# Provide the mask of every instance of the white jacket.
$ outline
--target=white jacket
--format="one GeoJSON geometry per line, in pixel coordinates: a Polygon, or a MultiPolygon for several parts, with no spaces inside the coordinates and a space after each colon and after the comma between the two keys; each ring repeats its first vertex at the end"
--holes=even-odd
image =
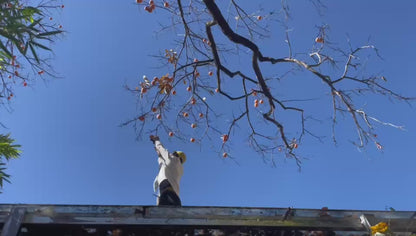
{"type": "Polygon", "coordinates": [[[156,194],[159,188],[159,184],[164,180],[167,179],[178,196],[180,192],[179,188],[180,180],[183,174],[183,167],[179,157],[174,156],[165,149],[159,140],[154,142],[156,150],[158,154],[159,172],[154,181],[154,190],[156,194]]]}

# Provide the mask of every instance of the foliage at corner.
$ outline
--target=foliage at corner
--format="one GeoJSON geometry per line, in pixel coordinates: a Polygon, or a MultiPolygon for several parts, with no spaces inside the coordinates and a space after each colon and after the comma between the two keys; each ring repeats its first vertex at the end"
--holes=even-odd
{"type": "MultiPolygon", "coordinates": [[[[371,56],[379,58],[378,48],[368,42],[355,46],[350,43],[344,47],[332,42],[328,25],[317,26],[316,34],[310,35],[308,47],[295,45],[299,40],[292,40],[290,13],[287,1],[278,1],[282,10],[269,8],[279,5],[274,1],[220,1],[210,0],[194,1],[172,0],[168,1],[156,0],[145,1],[137,0],[137,4],[144,9],[144,14],[156,14],[162,30],[169,31],[175,39],[171,41],[171,45],[160,45],[159,73],[148,77],[139,78],[136,85],[126,87],[137,97],[139,109],[135,117],[122,124],[134,126],[138,137],[154,134],[193,143],[208,143],[224,158],[233,158],[232,149],[248,143],[265,160],[275,163],[275,157],[291,158],[300,166],[302,159],[300,154],[305,137],[323,142],[321,130],[330,130],[333,142],[337,142],[336,129],[340,124],[350,126],[352,143],[359,148],[364,148],[370,144],[377,150],[383,150],[376,128],[385,125],[403,130],[403,126],[380,120],[365,104],[365,99],[384,97],[393,100],[408,102],[413,99],[400,94],[388,88],[386,77],[378,71],[365,72],[366,59],[371,56]],[[265,47],[265,38],[272,37],[273,46],[265,47]],[[268,10],[258,7],[269,3],[268,10]],[[319,122],[327,126],[317,128],[319,122]],[[280,30],[272,25],[281,25],[280,30]],[[245,137],[247,141],[242,141],[240,137],[245,137]],[[343,121],[344,116],[350,120],[343,121]]],[[[324,8],[320,0],[311,0],[317,8],[324,8]]],[[[348,140],[343,134],[341,139],[348,140]]]]}
{"type": "MultiPolygon", "coordinates": [[[[59,9],[63,9],[64,5],[57,4],[56,0],[48,1],[0,0],[0,105],[9,104],[15,95],[16,87],[26,87],[29,85],[34,84],[37,78],[44,79],[48,76],[54,76],[53,70],[48,61],[52,51],[49,44],[53,43],[55,38],[63,33],[62,26],[55,21],[53,17],[53,12],[59,9]]],[[[4,172],[6,168],[6,162],[12,159],[18,158],[20,153],[19,149],[20,145],[13,144],[14,140],[10,139],[9,135],[0,134],[0,188],[2,188],[4,181],[10,182],[10,176],[4,172]]]]}
{"type": "Polygon", "coordinates": [[[0,134],[0,188],[4,188],[3,187],[4,180],[5,181],[10,183],[10,179],[9,181],[10,176],[4,172],[6,168],[5,167],[6,163],[4,163],[8,161],[11,159],[15,159],[19,157],[21,152],[19,149],[21,146],[17,144],[14,144],[15,140],[11,139],[9,134],[6,135],[0,134]]]}
{"type": "Polygon", "coordinates": [[[46,75],[53,75],[53,71],[48,61],[48,56],[52,52],[50,45],[54,40],[55,37],[63,33],[62,26],[56,23],[52,16],[52,10],[65,7],[62,5],[55,5],[55,1],[43,1],[38,5],[31,5],[32,1],[10,0],[0,0],[0,87],[0,104],[5,104],[6,100],[11,100],[14,95],[14,87],[19,86],[25,87],[31,84],[38,77],[42,78],[46,75]]]}

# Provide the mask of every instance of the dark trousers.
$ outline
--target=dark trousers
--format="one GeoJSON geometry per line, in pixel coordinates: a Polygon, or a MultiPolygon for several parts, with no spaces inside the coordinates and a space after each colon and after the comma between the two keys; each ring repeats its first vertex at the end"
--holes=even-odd
{"type": "Polygon", "coordinates": [[[160,190],[160,195],[158,205],[164,205],[181,206],[181,201],[179,197],[173,189],[171,185],[168,180],[163,180],[160,184],[159,186],[160,190]]]}

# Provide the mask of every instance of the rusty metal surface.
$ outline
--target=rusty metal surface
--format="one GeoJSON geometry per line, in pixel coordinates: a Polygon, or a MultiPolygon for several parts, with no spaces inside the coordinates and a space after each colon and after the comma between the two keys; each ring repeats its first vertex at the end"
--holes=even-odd
{"type": "Polygon", "coordinates": [[[16,207],[24,208],[26,212],[22,224],[84,225],[99,225],[138,226],[142,227],[149,226],[165,226],[214,227],[272,227],[286,229],[315,229],[339,231],[355,231],[366,232],[366,228],[361,224],[360,215],[371,216],[372,221],[377,222],[385,221],[391,225],[391,229],[398,232],[416,232],[416,213],[408,211],[364,211],[342,210],[300,209],[276,208],[217,207],[168,207],[146,206],[108,206],[86,205],[0,205],[0,224],[4,224],[12,209],[16,207]]]}

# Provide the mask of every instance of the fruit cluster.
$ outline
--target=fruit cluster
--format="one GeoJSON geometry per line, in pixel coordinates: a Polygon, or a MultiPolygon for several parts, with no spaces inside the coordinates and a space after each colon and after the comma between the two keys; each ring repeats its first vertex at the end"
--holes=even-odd
{"type": "Polygon", "coordinates": [[[177,60],[178,62],[177,53],[171,49],[169,50],[165,49],[165,57],[168,58],[168,62],[172,64],[176,64],[177,60]]]}
{"type": "MultiPolygon", "coordinates": [[[[155,10],[156,6],[154,0],[150,0],[148,5],[144,7],[144,11],[145,10],[150,13],[151,13],[155,10]]],[[[164,2],[163,5],[165,8],[169,8],[170,6],[171,5],[167,2],[164,2]]],[[[137,5],[138,4],[142,4],[143,2],[143,0],[136,0],[137,5]]]]}

